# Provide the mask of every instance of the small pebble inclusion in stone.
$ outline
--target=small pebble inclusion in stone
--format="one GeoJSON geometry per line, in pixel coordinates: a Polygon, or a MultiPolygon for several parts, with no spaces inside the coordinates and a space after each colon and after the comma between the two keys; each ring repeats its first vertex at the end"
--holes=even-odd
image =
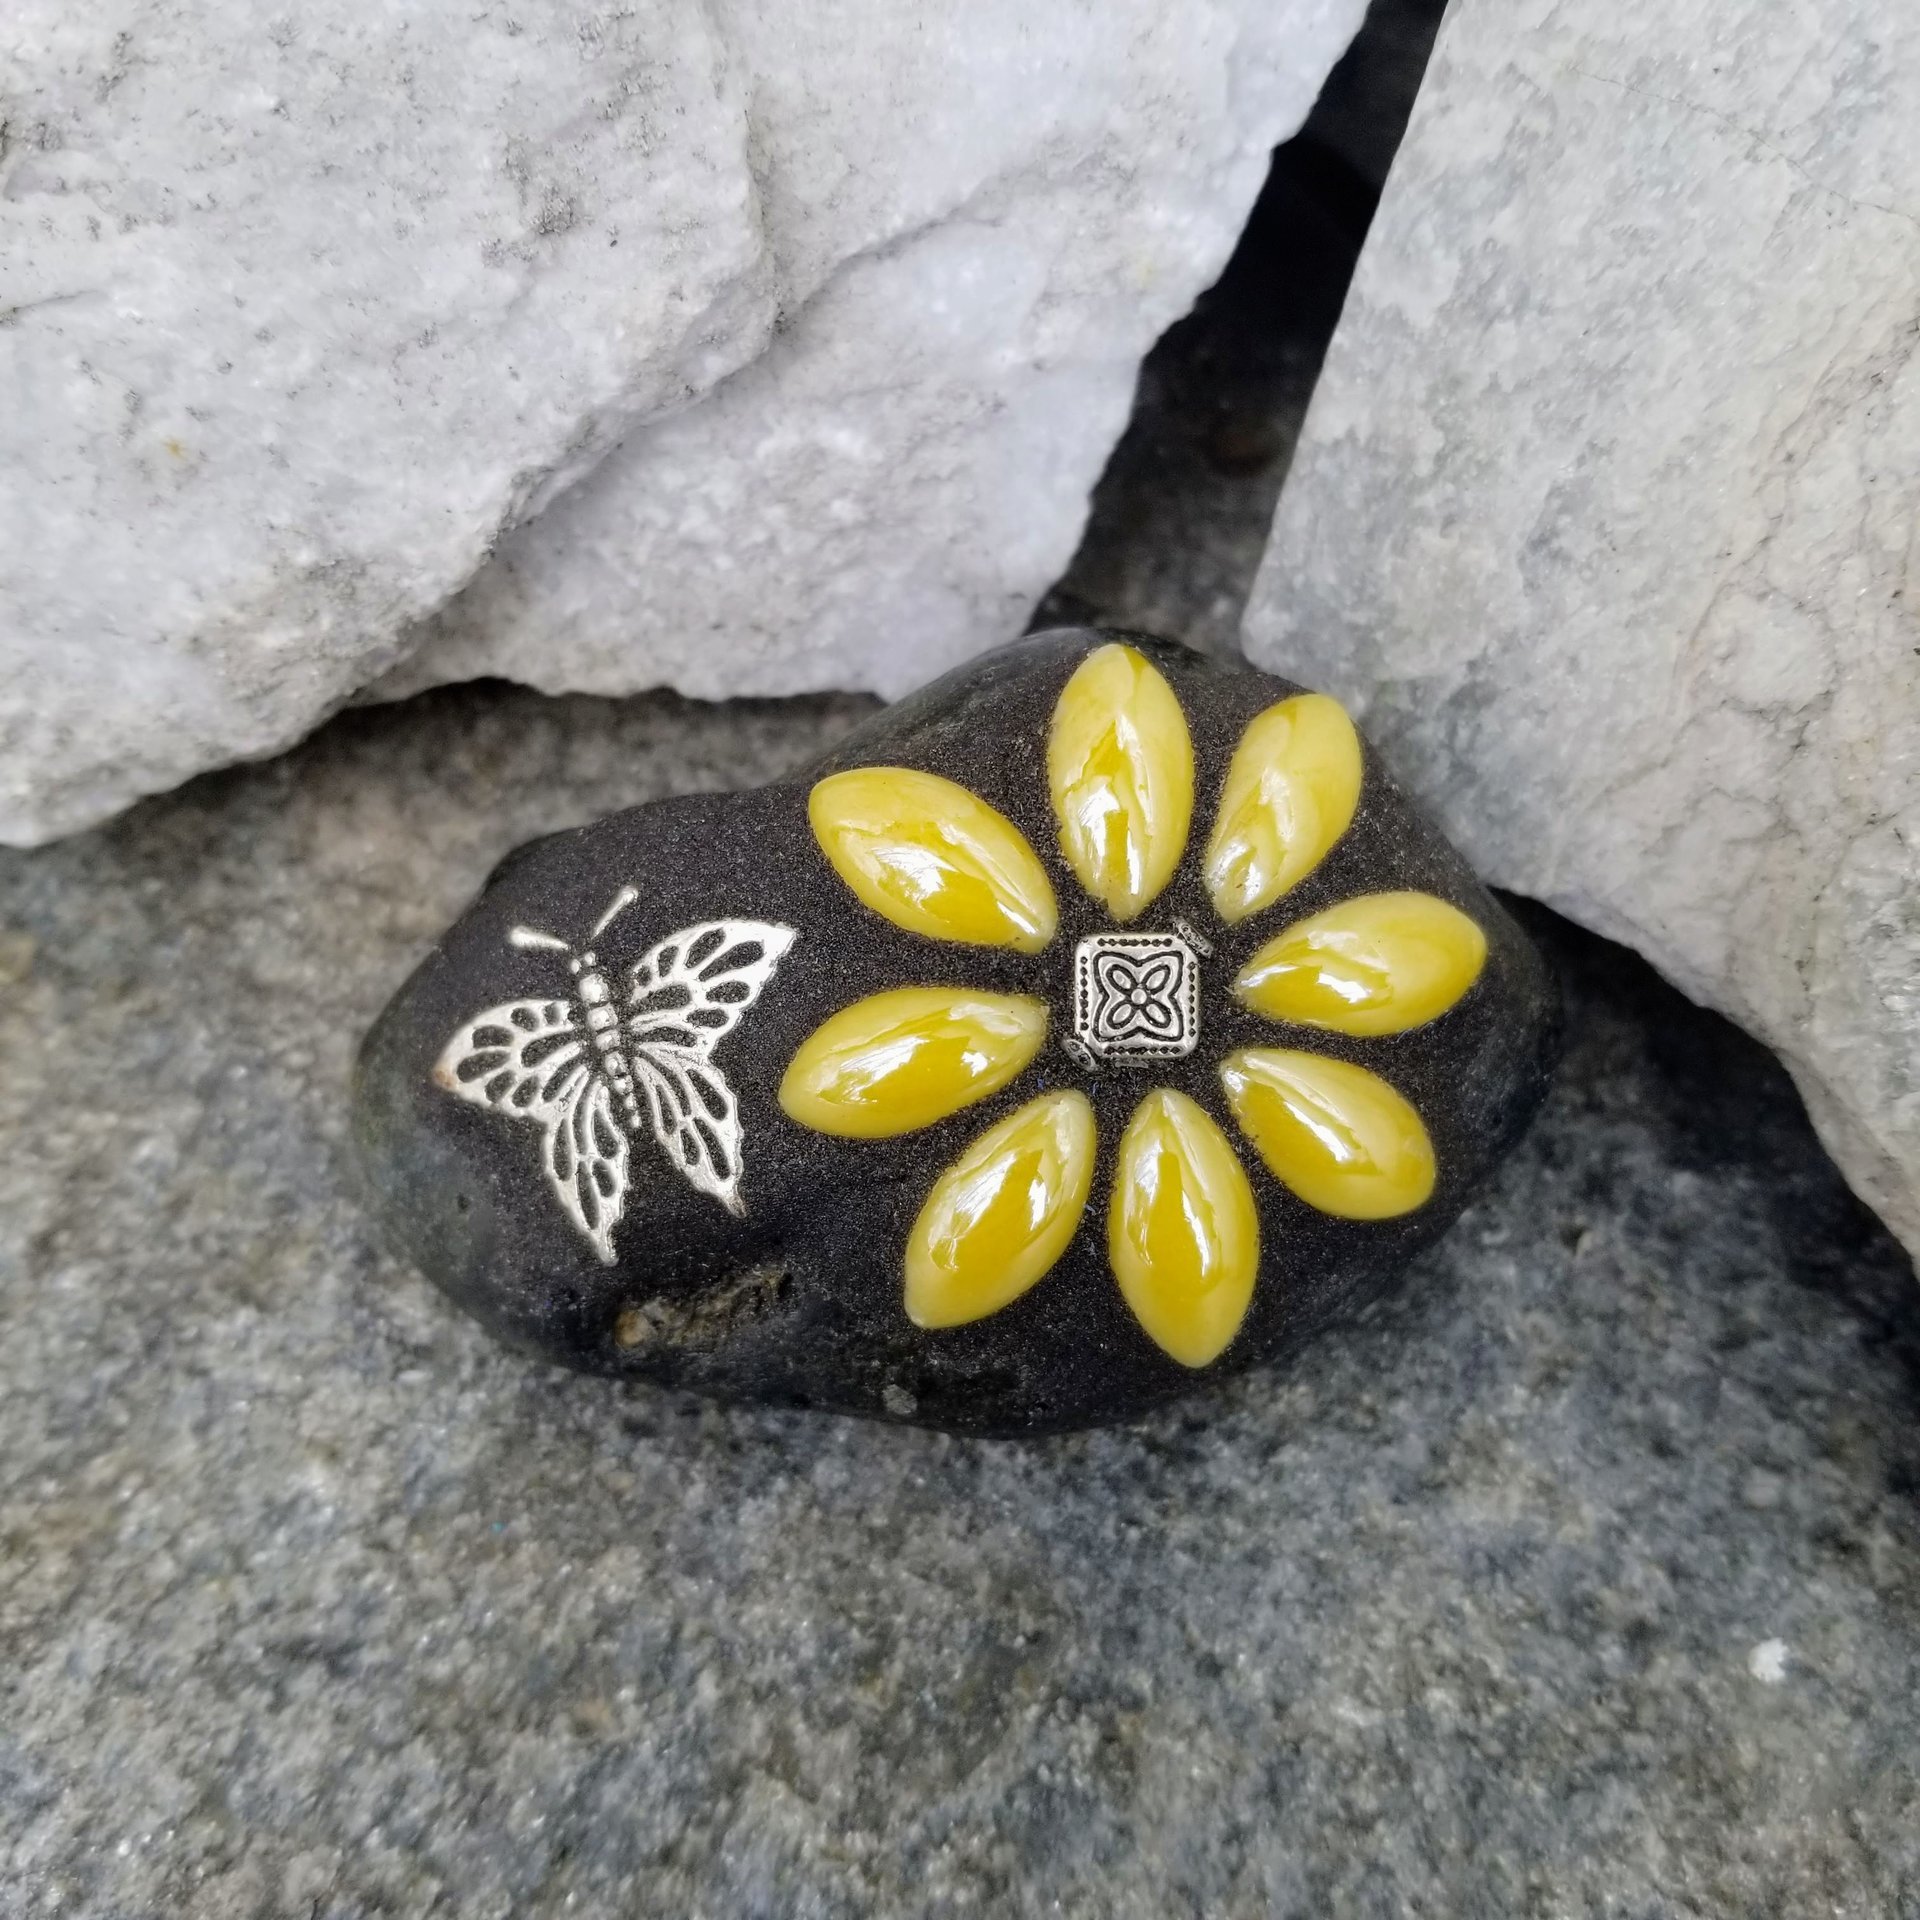
{"type": "Polygon", "coordinates": [[[1035,1433],[1122,1419],[1202,1383],[1278,1358],[1379,1291],[1452,1219],[1541,1098],[1554,1047],[1557,997],[1529,942],[1382,770],[1336,702],[1267,675],[1140,637],[1067,629],[991,653],[876,718],[809,775],[760,790],[666,801],[534,844],[511,858],[388,1007],[361,1050],[355,1123],[372,1196],[396,1238],[426,1272],[501,1337],[569,1365],[771,1404],[828,1408],[979,1433],[1035,1433]]]}

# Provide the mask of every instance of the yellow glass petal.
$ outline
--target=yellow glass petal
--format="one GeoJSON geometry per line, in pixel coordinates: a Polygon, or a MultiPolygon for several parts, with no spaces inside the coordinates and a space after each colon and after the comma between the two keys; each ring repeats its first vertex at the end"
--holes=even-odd
{"type": "Polygon", "coordinates": [[[1172,1358],[1191,1369],[1207,1365],[1232,1342],[1250,1303],[1259,1263],[1260,1231],[1254,1196],[1232,1145],[1202,1107],[1176,1090],[1159,1089],[1138,1105],[1119,1146],[1108,1224],[1109,1258],[1121,1292],[1145,1331],[1172,1358]]]}
{"type": "Polygon", "coordinates": [[[1246,1049],[1229,1056],[1219,1069],[1232,1111],[1269,1169],[1300,1198],[1324,1213],[1357,1221],[1393,1217],[1417,1209],[1432,1195],[1436,1174],[1434,1151],[1423,1122],[1405,1098],[1379,1077],[1359,1067],[1313,1053],[1279,1049],[1246,1049]]]}
{"type": "Polygon", "coordinates": [[[1185,850],[1193,809],[1194,761],[1188,726],[1177,699],[1164,677],[1136,648],[1114,642],[1089,653],[1063,688],[1051,718],[1047,755],[1050,791],[1064,856],[1084,887],[1120,923],[1133,921],[1164,888],[1185,850]]]}
{"type": "Polygon", "coordinates": [[[1091,1103],[1077,1090],[1041,1095],[980,1136],[937,1181],[908,1236],[905,1259],[905,1310],[916,1325],[931,1329],[961,1325],[997,1312],[1031,1288],[1061,1258],[1077,1229],[1087,1201],[1095,1159],[1096,1129],[1091,1103]]]}
{"type": "Polygon", "coordinates": [[[932,774],[894,767],[866,767],[829,776],[814,785],[808,801],[812,830],[835,870],[861,901],[900,928],[937,939],[1038,953],[1051,939],[1058,919],[1054,892],[1036,856],[1017,826],[957,783],[932,774]]]}
{"type": "Polygon", "coordinates": [[[1340,704],[1325,695],[1305,694],[1279,702],[1256,717],[1245,730],[1230,763],[1205,860],[1205,873],[1217,912],[1230,924],[1244,919],[1292,888],[1320,862],[1352,822],[1362,783],[1362,753],[1357,733],[1340,704]]]}
{"type": "Polygon", "coordinates": [[[1030,1062],[1043,1043],[1048,1025],[1047,1006],[1037,998],[945,988],[906,988],[869,996],[827,1019],[798,1049],[781,1082],[778,1101],[791,1119],[818,1132],[850,1138],[881,1138],[924,1128],[1002,1089],[1030,1062]]]}
{"type": "Polygon", "coordinates": [[[1267,1017],[1362,1037],[1401,1033],[1422,1025],[1450,1009],[1478,978],[1486,957],[1486,936],[1474,921],[1451,905],[1423,892],[1393,891],[1356,897],[1291,925],[1259,948],[1235,979],[1234,993],[1247,1007],[1267,1017]]]}

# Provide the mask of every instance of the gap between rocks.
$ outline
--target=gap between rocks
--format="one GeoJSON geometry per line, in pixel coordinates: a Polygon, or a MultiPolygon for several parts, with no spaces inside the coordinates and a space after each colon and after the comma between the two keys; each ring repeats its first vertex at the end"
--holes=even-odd
{"type": "Polygon", "coordinates": [[[1377,0],[1299,133],[1276,149],[1267,181],[1223,275],[1159,341],[1142,364],[1132,417],[1094,492],[1083,540],[1065,573],[1035,609],[1029,630],[1064,624],[1106,624],[1180,638],[1217,654],[1239,653],[1239,626],[1305,413],[1394,153],[1399,146],[1445,10],[1445,0],[1377,0]]]}

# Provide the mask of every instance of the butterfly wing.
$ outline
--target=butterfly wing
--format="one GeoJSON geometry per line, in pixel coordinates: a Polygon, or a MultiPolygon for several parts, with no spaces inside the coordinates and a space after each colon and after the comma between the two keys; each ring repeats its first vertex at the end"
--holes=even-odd
{"type": "Polygon", "coordinates": [[[746,1212],[740,1190],[742,1136],[736,1099],[722,1074],[701,1055],[677,1048],[651,1044],[633,1053],[637,1077],[645,1091],[655,1137],[678,1171],[698,1190],[714,1196],[736,1217],[746,1212]]]}
{"type": "Polygon", "coordinates": [[[616,1120],[607,1082],[595,1074],[545,1129],[542,1157],[548,1180],[561,1204],[606,1265],[615,1263],[611,1232],[623,1213],[628,1173],[628,1137],[616,1120]]]}
{"type": "Polygon", "coordinates": [[[437,1062],[432,1077],[441,1088],[477,1106],[538,1124],[543,1129],[543,1167],[557,1199],[605,1264],[614,1261],[610,1235],[622,1212],[627,1180],[627,1140],[614,1119],[609,1092],[582,1037],[573,1005],[562,999],[527,999],[489,1008],[460,1029],[437,1062]]]}
{"type": "Polygon", "coordinates": [[[792,927],[754,920],[703,922],[666,937],[631,967],[628,1033],[636,1046],[666,1046],[708,1056],[760,996],[796,935],[792,927]]]}
{"type": "Polygon", "coordinates": [[[544,1123],[572,1099],[578,1085],[591,1077],[588,1052],[571,1003],[563,999],[526,999],[495,1006],[476,1016],[454,1036],[434,1068],[433,1079],[445,1090],[483,1108],[544,1123]]]}
{"type": "Polygon", "coordinates": [[[737,1099],[710,1055],[759,997],[796,936],[794,928],[754,919],[699,922],[664,939],[632,966],[627,1031],[635,1075],[644,1088],[655,1136],[677,1169],[698,1190],[712,1195],[736,1215],[745,1213],[740,1193],[741,1133],[737,1099]]]}

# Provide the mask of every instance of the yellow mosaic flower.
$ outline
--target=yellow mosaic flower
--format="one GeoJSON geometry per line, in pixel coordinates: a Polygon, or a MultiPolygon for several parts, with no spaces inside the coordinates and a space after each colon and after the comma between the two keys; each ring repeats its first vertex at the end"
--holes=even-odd
{"type": "MultiPolygon", "coordinates": [[[[1083,1069],[1127,1071],[1192,1054],[1200,1038],[1201,974],[1212,945],[1185,923],[1144,931],[1140,923],[1186,857],[1196,806],[1194,746],[1175,691],[1139,649],[1114,642],[1089,653],[1062,688],[1049,724],[1045,769],[1063,863],[1114,926],[1080,940],[1073,956],[1073,1033],[1059,1038],[1083,1069]]],[[[1214,1113],[1149,1074],[1115,1149],[1106,1205],[1107,1258],[1121,1295],[1146,1334],[1179,1364],[1203,1368],[1230,1346],[1252,1301],[1262,1255],[1259,1209],[1239,1153],[1214,1113]]],[[[822,778],[809,794],[809,821],[828,862],[861,902],[897,927],[941,941],[1042,955],[1058,933],[1059,905],[1044,863],[1012,821],[955,781],[899,767],[863,767],[822,778]]],[[[960,1326],[1001,1310],[1039,1283],[1072,1243],[1093,1193],[1099,1145],[1094,1106],[1083,1091],[1045,1091],[985,1128],[934,1181],[903,1249],[904,1310],[923,1329],[960,1326]]],[[[797,1049],[779,1091],[787,1115],[817,1132],[858,1140],[915,1132],[1002,1092],[1030,1066],[1048,1040],[1049,1007],[1041,996],[907,985],[860,1000],[830,1017],[797,1049]]],[[[1487,952],[1483,930],[1454,906],[1421,892],[1363,894],[1284,925],[1236,970],[1230,992],[1247,1012],[1279,1024],[1364,1039],[1407,1032],[1445,1014],[1477,980],[1487,952]]],[[[1216,1064],[1221,1106],[1264,1168],[1307,1204],[1334,1217],[1375,1221],[1419,1209],[1436,1185],[1435,1151],[1419,1114],[1383,1077],[1348,1061],[1279,1044],[1237,1048],[1216,1064]]],[[[1361,796],[1362,747],[1346,713],[1325,695],[1283,698],[1246,725],[1218,793],[1200,868],[1215,911],[1229,929],[1274,906],[1315,869],[1352,823],[1361,796]]]]}

